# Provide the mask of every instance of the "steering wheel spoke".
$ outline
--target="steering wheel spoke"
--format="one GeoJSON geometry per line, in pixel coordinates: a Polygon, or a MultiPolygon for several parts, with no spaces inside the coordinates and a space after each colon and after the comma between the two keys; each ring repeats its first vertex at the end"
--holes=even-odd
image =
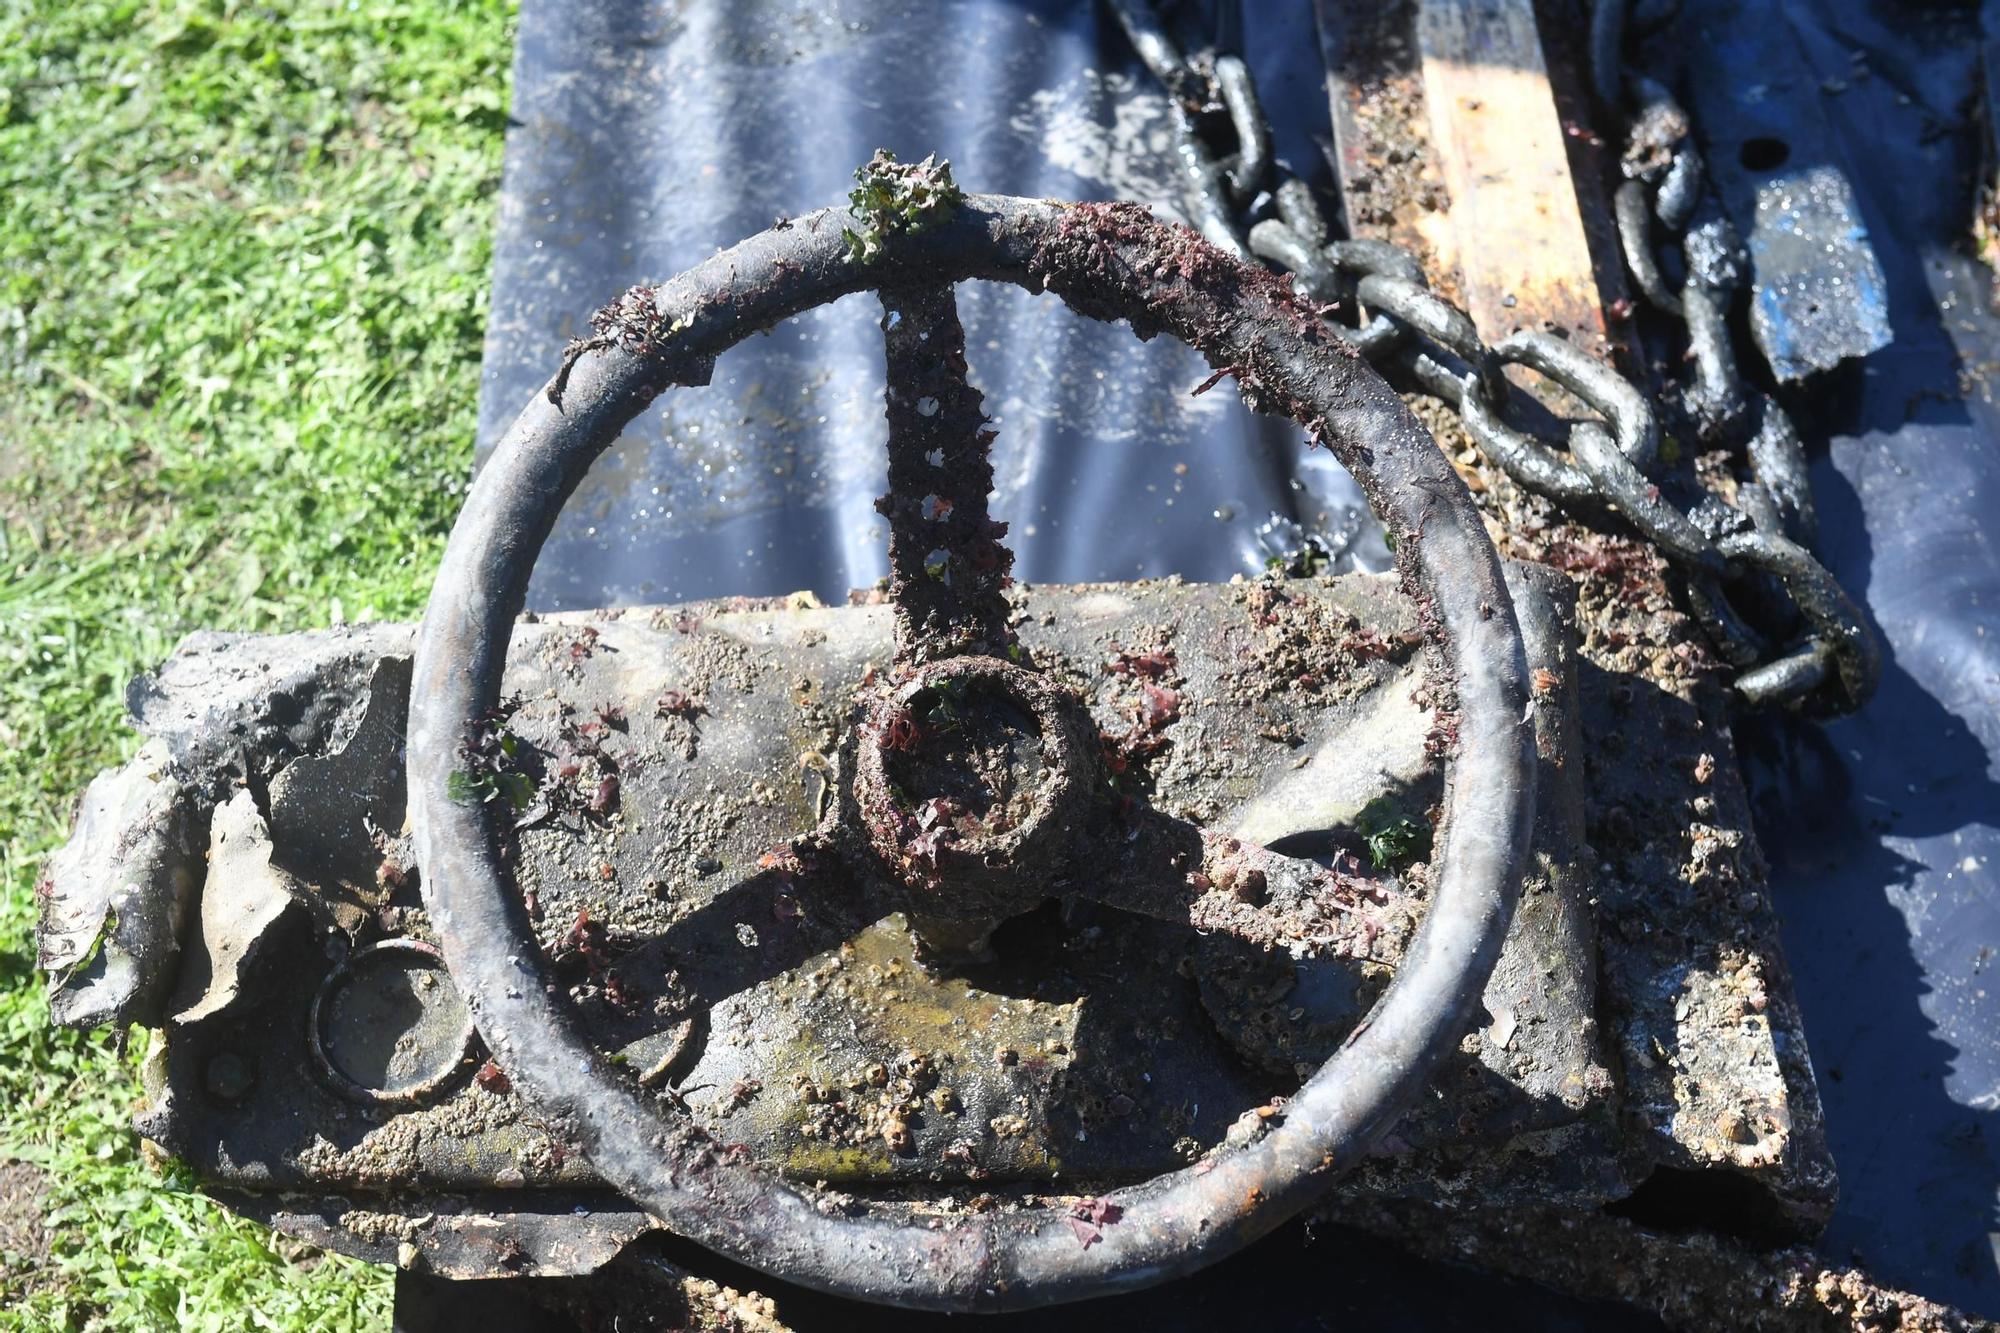
{"type": "Polygon", "coordinates": [[[917,663],[965,653],[1007,657],[1016,647],[1004,591],[1011,582],[1012,553],[1001,542],[1007,526],[990,518],[987,501],[994,482],[989,450],[995,435],[984,412],[982,395],[969,383],[964,336],[951,284],[913,283],[882,288],[889,490],[876,504],[890,524],[889,549],[899,662],[917,663]]]}
{"type": "Polygon", "coordinates": [[[1394,884],[1366,875],[1357,864],[1330,868],[1310,859],[1281,854],[1259,844],[1202,828],[1146,806],[1126,812],[1102,837],[1105,849],[1090,859],[1088,873],[1073,883],[1078,895],[1098,903],[1211,934],[1223,934],[1265,950],[1285,948],[1297,955],[1380,961],[1409,934],[1408,901],[1394,884]]]}
{"type": "Polygon", "coordinates": [[[851,938],[858,931],[894,909],[843,858],[814,835],[766,851],[753,871],[611,965],[622,987],[649,1001],[642,1021],[652,1026],[671,1024],[711,1008],[724,999],[790,971],[851,938]]]}

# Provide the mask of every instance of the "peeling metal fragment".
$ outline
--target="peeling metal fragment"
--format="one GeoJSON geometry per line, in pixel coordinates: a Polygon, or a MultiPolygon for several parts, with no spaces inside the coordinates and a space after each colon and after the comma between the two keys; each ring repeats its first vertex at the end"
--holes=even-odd
{"type": "MultiPolygon", "coordinates": [[[[345,772],[362,770],[378,782],[401,772],[380,753],[383,730],[400,731],[400,718],[386,701],[379,720],[363,710],[374,694],[359,687],[379,661],[409,647],[409,627],[386,626],[269,637],[200,633],[189,636],[158,671],[141,675],[127,688],[127,707],[136,728],[152,739],[128,765],[99,774],[81,800],[70,840],[51,858],[39,889],[38,964],[51,975],[50,999],[53,1021],[69,1027],[160,1023],[175,982],[181,939],[194,907],[211,812],[250,786],[255,791],[290,759],[338,745],[356,752],[345,772]]],[[[383,689],[406,703],[407,665],[399,696],[387,678],[383,689]]]]}
{"type": "Polygon", "coordinates": [[[38,935],[38,965],[52,975],[49,985],[52,1018],[61,1025],[81,1028],[154,1022],[175,974],[181,933],[190,909],[199,872],[199,819],[193,794],[170,774],[166,744],[155,740],[124,767],[99,773],[81,799],[70,840],[52,856],[38,891],[42,906],[38,935]]]}
{"type": "Polygon", "coordinates": [[[365,710],[348,741],[331,754],[296,758],[277,773],[270,786],[270,827],[283,868],[318,887],[340,926],[351,933],[387,899],[387,887],[378,876],[383,841],[401,834],[405,817],[405,789],[402,750],[409,695],[410,660],[406,655],[380,658],[368,678],[365,710]]]}
{"type": "Polygon", "coordinates": [[[239,780],[259,787],[296,756],[323,753],[353,734],[364,713],[369,679],[381,658],[410,652],[413,631],[403,624],[340,627],[314,633],[259,636],[202,631],[187,636],[158,670],[137,676],[126,689],[126,707],[138,732],[165,740],[177,771],[191,783],[205,779],[202,795],[215,805],[229,798],[239,780]]]}
{"type": "Polygon", "coordinates": [[[1714,35],[1686,49],[1700,54],[1686,63],[1689,109],[1704,132],[1704,159],[1724,204],[1747,242],[1753,278],[1750,324],[1753,337],[1780,381],[1797,381],[1886,347],[1893,337],[1884,272],[1853,190],[1843,153],[1820,108],[1819,78],[1803,50],[1799,28],[1782,5],[1769,0],[1691,0],[1660,43],[1686,42],[1690,33],[1714,35]]]}
{"type": "Polygon", "coordinates": [[[248,969],[254,964],[272,930],[297,904],[304,891],[273,865],[273,842],[250,791],[243,791],[216,810],[211,825],[209,872],[201,894],[199,925],[189,940],[170,1016],[177,1025],[189,1026],[226,1009],[239,999],[248,969]]]}

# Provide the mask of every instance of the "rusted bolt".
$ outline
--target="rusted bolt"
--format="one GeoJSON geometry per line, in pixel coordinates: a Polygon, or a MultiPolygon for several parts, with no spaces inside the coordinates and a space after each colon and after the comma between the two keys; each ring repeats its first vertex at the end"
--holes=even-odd
{"type": "Polygon", "coordinates": [[[1237,901],[1253,905],[1261,905],[1266,899],[1267,882],[1265,872],[1259,869],[1252,868],[1244,870],[1236,876],[1232,891],[1237,901]]]}

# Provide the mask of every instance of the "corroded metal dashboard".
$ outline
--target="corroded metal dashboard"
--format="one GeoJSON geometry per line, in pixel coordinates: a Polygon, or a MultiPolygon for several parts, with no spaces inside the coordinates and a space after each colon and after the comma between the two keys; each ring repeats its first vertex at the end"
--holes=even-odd
{"type": "MultiPolygon", "coordinates": [[[[868,920],[853,902],[794,892],[769,852],[813,827],[852,782],[844,735],[859,692],[893,650],[888,606],[822,607],[805,598],[560,617],[519,626],[509,658],[507,733],[523,780],[503,792],[535,928],[593,1039],[728,1145],[831,1191],[887,1192],[946,1211],[1032,1191],[1079,1194],[1184,1164],[1258,1128],[1355,1023],[1398,962],[1425,893],[1426,837],[1442,769],[1417,635],[1391,579],[1347,576],[1203,586],[1169,582],[1020,590],[1014,628],[1047,673],[1081,692],[1119,783],[1235,839],[1318,859],[1329,878],[1306,894],[1267,893],[1264,944],[1091,905],[1039,908],[1002,928],[985,961],[937,972],[924,965],[903,915],[868,920]]],[[[136,723],[155,740],[132,766],[93,785],[77,838],[53,868],[51,923],[114,920],[57,995],[71,1013],[116,1013],[160,1028],[140,1128],[238,1203],[327,1243],[385,1259],[412,1245],[437,1272],[588,1272],[651,1223],[607,1197],[585,1160],[524,1105],[481,1047],[435,950],[406,846],[399,742],[407,706],[409,628],[383,625],[269,639],[198,635],[131,693],[136,723]]],[[[1593,866],[1583,839],[1567,582],[1516,566],[1509,576],[1531,655],[1544,792],[1532,880],[1485,998],[1486,1019],[1380,1157],[1342,1188],[1390,1200],[1597,1203],[1627,1194],[1654,1154],[1620,1124],[1620,1053],[1598,1028],[1600,964],[1588,904],[1593,866]]],[[[1722,1089],[1762,1124],[1783,1120],[1783,1084],[1722,1089]]]]}

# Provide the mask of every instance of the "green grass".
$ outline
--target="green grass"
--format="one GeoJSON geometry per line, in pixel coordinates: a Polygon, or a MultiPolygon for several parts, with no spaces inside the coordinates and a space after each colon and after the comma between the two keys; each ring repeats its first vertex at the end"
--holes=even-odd
{"type": "Polygon", "coordinates": [[[109,1036],[53,1032],[32,960],[33,889],[40,861],[64,834],[72,798],[93,772],[134,749],[118,703],[124,683],[196,627],[272,630],[417,614],[468,469],[512,34],[504,0],[249,4],[10,0],[0,6],[0,876],[0,1160],[30,1161],[48,1172],[45,1225],[53,1252],[36,1262],[0,1255],[0,1326],[29,1328],[208,1329],[384,1327],[389,1278],[372,1268],[287,1247],[146,1164],[126,1123],[136,1095],[136,1055],[119,1055],[109,1036]]]}

